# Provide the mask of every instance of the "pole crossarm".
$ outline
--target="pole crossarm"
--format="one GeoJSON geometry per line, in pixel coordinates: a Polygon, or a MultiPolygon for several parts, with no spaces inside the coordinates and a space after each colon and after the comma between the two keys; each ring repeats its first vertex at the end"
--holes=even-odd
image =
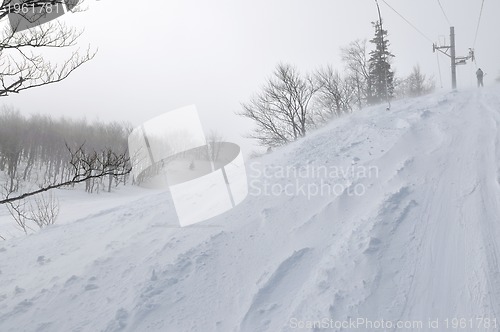
{"type": "Polygon", "coordinates": [[[475,61],[475,53],[473,48],[469,48],[469,54],[466,56],[456,56],[455,27],[450,27],[450,45],[437,46],[437,44],[433,42],[433,50],[434,54],[437,51],[449,57],[451,61],[452,90],[455,90],[457,86],[457,80],[456,65],[463,65],[467,64],[467,61],[470,60],[475,61]]]}
{"type": "Polygon", "coordinates": [[[435,44],[433,44],[433,52],[436,53],[434,52],[438,51],[445,55],[449,57],[451,57],[451,56],[448,52],[450,51],[451,47],[452,46],[438,46],[435,44]]]}

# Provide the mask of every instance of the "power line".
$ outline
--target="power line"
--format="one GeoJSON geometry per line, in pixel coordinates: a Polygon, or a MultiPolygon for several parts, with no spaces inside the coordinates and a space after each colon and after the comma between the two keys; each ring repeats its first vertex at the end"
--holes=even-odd
{"type": "Polygon", "coordinates": [[[475,66],[476,69],[478,69],[477,60],[477,56],[474,52],[474,57],[473,62],[475,66]]]}
{"type": "Polygon", "coordinates": [[[481,9],[480,12],[477,26],[476,30],[475,37],[473,45],[473,49],[474,49],[477,41],[480,25],[482,17],[482,15],[484,7],[485,0],[483,0],[481,5],[481,9]]]}
{"type": "Polygon", "coordinates": [[[441,88],[443,88],[443,83],[442,79],[441,68],[439,58],[439,54],[440,53],[436,52],[437,63],[438,67],[440,82],[441,88]]]}
{"type": "MultiPolygon", "coordinates": [[[[379,18],[380,29],[381,39],[381,44],[384,45],[384,33],[382,19],[380,8],[378,1],[379,0],[375,0],[376,5],[377,7],[379,18]]],[[[384,66],[385,74],[384,76],[385,80],[385,87],[386,97],[388,105],[387,110],[391,110],[391,104],[389,96],[389,92],[387,76],[388,76],[387,69],[388,68],[384,66]]],[[[383,56],[386,57],[387,55],[383,56]]],[[[387,61],[387,59],[384,60],[387,61]]]]}
{"type": "MultiPolygon", "coordinates": [[[[434,42],[412,23],[401,14],[394,8],[385,0],[382,0],[387,6],[399,16],[408,24],[415,30],[425,39],[434,45],[434,42]]],[[[439,61],[439,55],[437,54],[438,67],[440,78],[441,87],[443,86],[442,81],[441,71],[441,67],[439,61]]]]}
{"type": "Polygon", "coordinates": [[[441,10],[449,26],[451,26],[452,25],[442,5],[440,0],[437,0],[438,3],[440,8],[441,8],[441,10]]]}
{"type": "Polygon", "coordinates": [[[401,14],[389,4],[388,4],[386,0],[382,0],[387,6],[399,16],[415,30],[424,38],[431,43],[433,43],[432,39],[431,39],[428,37],[419,29],[412,23],[401,14]]]}

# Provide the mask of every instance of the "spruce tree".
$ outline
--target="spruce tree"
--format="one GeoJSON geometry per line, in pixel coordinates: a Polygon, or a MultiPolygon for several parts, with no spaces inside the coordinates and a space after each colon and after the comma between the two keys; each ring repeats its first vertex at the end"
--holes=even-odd
{"type": "Polygon", "coordinates": [[[387,30],[384,30],[380,21],[375,22],[377,23],[373,23],[375,30],[375,37],[369,41],[375,45],[375,49],[370,52],[369,67],[368,94],[368,104],[377,104],[393,97],[394,89],[394,74],[391,69],[390,58],[395,56],[389,52],[389,42],[387,38],[387,30]]]}

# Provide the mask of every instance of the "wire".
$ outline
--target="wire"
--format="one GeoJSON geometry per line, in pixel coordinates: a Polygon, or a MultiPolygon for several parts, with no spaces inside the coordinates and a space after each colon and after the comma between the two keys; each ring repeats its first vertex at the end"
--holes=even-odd
{"type": "Polygon", "coordinates": [[[438,67],[440,82],[441,88],[443,88],[443,84],[442,77],[441,68],[439,58],[439,54],[440,53],[436,52],[436,55],[438,67]]]}
{"type": "Polygon", "coordinates": [[[485,0],[482,0],[481,8],[480,12],[477,26],[476,30],[475,37],[473,45],[473,49],[474,49],[477,41],[480,25],[482,17],[482,15],[484,7],[485,0]]]}
{"type": "Polygon", "coordinates": [[[385,4],[399,16],[414,29],[424,38],[431,43],[433,43],[433,41],[428,37],[419,29],[401,14],[389,4],[388,4],[386,0],[382,0],[385,4]]]}
{"type": "MultiPolygon", "coordinates": [[[[377,7],[379,18],[380,27],[381,35],[381,43],[383,46],[384,42],[384,33],[382,19],[380,8],[378,1],[379,0],[375,0],[375,2],[377,7]]],[[[385,71],[385,87],[386,97],[388,105],[387,110],[391,110],[391,104],[389,96],[388,82],[387,78],[388,74],[387,69],[384,65],[385,71]]],[[[385,62],[388,59],[384,59],[385,62]]]]}
{"type": "Polygon", "coordinates": [[[449,26],[453,26],[452,25],[442,5],[440,0],[437,0],[438,3],[440,8],[441,8],[441,10],[449,26]]]}

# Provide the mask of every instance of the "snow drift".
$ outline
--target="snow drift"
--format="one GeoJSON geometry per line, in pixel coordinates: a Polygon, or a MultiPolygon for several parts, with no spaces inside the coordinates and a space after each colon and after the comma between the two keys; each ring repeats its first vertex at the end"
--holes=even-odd
{"type": "Polygon", "coordinates": [[[0,242],[0,331],[316,331],[326,328],[333,331],[445,331],[458,319],[466,319],[463,331],[499,331],[494,321],[500,313],[499,241],[500,237],[500,93],[492,89],[443,94],[395,103],[389,112],[382,106],[363,110],[335,121],[304,139],[260,159],[247,161],[250,197],[228,213],[192,227],[180,228],[168,192],[134,191],[133,199],[115,200],[105,206],[97,204],[65,214],[65,223],[48,228],[34,235],[0,242]],[[366,325],[345,325],[354,320],[366,325]],[[438,322],[438,330],[429,326],[438,322]]]}

